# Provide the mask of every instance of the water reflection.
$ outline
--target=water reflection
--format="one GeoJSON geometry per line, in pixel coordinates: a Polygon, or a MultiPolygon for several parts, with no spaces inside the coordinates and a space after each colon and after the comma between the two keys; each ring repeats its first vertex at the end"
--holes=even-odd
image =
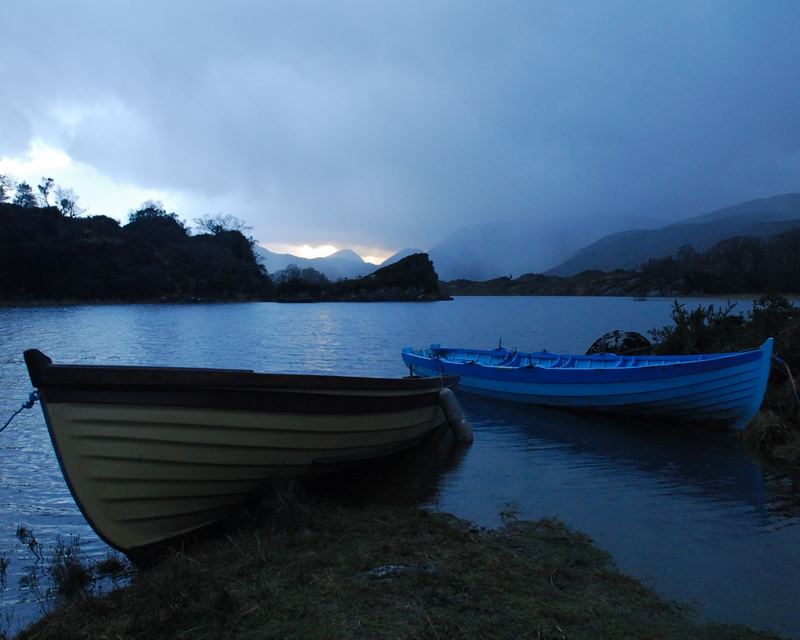
{"type": "Polygon", "coordinates": [[[444,479],[438,507],[487,526],[499,525],[502,505],[516,503],[523,518],[555,517],[588,534],[604,549],[610,551],[619,567],[669,598],[697,604],[703,614],[714,620],[739,621],[787,635],[800,636],[800,575],[795,569],[800,566],[800,518],[776,509],[768,500],[771,491],[757,461],[743,450],[735,435],[673,425],[655,425],[635,420],[572,414],[549,409],[508,405],[461,393],[462,405],[475,430],[475,443],[457,472],[444,479]]]}
{"type": "Polygon", "coordinates": [[[388,458],[359,465],[331,476],[321,478],[309,484],[311,490],[322,496],[359,503],[379,502],[404,506],[410,506],[438,502],[443,478],[458,471],[470,447],[457,444],[449,427],[445,425],[432,433],[417,447],[400,452],[388,458]]]}
{"type": "Polygon", "coordinates": [[[542,407],[512,405],[461,393],[459,399],[471,418],[482,431],[493,430],[492,438],[505,439],[503,449],[521,449],[528,452],[547,451],[550,456],[556,453],[564,458],[578,460],[574,465],[591,469],[598,474],[604,470],[612,470],[618,474],[634,473],[638,477],[647,474],[667,491],[677,491],[714,500],[732,501],[761,509],[765,507],[764,479],[759,462],[748,454],[734,433],[726,431],[716,432],[695,426],[654,422],[632,418],[568,412],[542,407]]]}

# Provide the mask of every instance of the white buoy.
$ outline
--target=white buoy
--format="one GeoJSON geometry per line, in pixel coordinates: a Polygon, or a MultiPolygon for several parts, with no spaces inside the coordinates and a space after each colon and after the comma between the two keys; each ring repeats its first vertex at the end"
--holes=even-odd
{"type": "Polygon", "coordinates": [[[457,442],[460,443],[469,444],[473,442],[473,435],[472,430],[467,421],[456,397],[452,390],[448,388],[444,388],[440,392],[439,396],[440,404],[447,420],[450,425],[457,442]]]}

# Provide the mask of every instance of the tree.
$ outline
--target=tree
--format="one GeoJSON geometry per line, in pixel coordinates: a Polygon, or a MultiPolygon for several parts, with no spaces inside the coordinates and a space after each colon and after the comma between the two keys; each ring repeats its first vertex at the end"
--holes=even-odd
{"type": "Polygon", "coordinates": [[[225,231],[241,231],[253,229],[246,225],[245,221],[231,215],[225,215],[219,213],[215,215],[208,214],[199,218],[194,219],[195,224],[199,230],[213,235],[217,235],[225,231]]]}
{"type": "Polygon", "coordinates": [[[307,283],[314,286],[326,286],[330,284],[330,281],[325,274],[311,267],[307,267],[300,271],[300,278],[307,283]]]}
{"type": "Polygon", "coordinates": [[[19,206],[27,208],[33,208],[37,206],[37,199],[33,192],[32,187],[26,182],[17,183],[16,191],[16,195],[13,201],[13,203],[19,206]]]}
{"type": "Polygon", "coordinates": [[[52,191],[56,185],[54,179],[50,177],[42,177],[40,184],[37,187],[44,207],[49,207],[49,196],[52,191]]]}
{"type": "Polygon", "coordinates": [[[171,242],[180,241],[188,235],[184,224],[175,213],[167,213],[161,202],[149,200],[143,203],[138,210],[129,212],[129,222],[124,229],[128,234],[144,242],[161,244],[171,242]]]}
{"type": "Polygon", "coordinates": [[[79,206],[78,201],[79,199],[72,188],[64,188],[56,185],[55,190],[56,205],[64,216],[72,218],[78,217],[85,213],[86,209],[79,206]]]}
{"type": "Polygon", "coordinates": [[[330,282],[324,274],[312,268],[308,268],[300,269],[296,264],[289,264],[286,268],[273,274],[272,277],[273,281],[277,286],[279,295],[283,296],[292,297],[301,296],[299,297],[317,296],[329,286],[330,282]]]}
{"type": "Polygon", "coordinates": [[[168,218],[178,221],[177,213],[167,213],[163,205],[160,201],[149,200],[142,203],[137,210],[129,212],[129,222],[131,223],[143,220],[153,219],[168,218]]]}
{"type": "Polygon", "coordinates": [[[11,194],[15,187],[15,182],[13,178],[9,175],[4,174],[0,174],[0,203],[5,202],[10,198],[11,194]]]}
{"type": "Polygon", "coordinates": [[[688,263],[698,258],[699,254],[691,244],[685,244],[680,246],[675,255],[676,259],[688,263]]]}
{"type": "Polygon", "coordinates": [[[299,267],[293,263],[288,265],[282,270],[273,273],[272,278],[277,283],[283,285],[295,282],[301,279],[301,271],[299,267]]]}

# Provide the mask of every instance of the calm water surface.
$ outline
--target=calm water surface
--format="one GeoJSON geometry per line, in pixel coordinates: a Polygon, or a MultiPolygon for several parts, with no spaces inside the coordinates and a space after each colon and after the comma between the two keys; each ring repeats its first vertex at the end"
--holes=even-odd
{"type": "MultiPolygon", "coordinates": [[[[586,533],[613,555],[619,567],[669,598],[692,604],[707,618],[740,622],[800,639],[800,512],[784,479],[767,474],[730,434],[626,420],[578,416],[540,408],[509,406],[461,394],[462,405],[475,430],[475,446],[457,455],[403,456],[391,466],[363,473],[392,476],[377,486],[386,498],[411,500],[464,517],[486,527],[500,524],[499,511],[513,509],[523,518],[555,517],[586,533]]],[[[25,348],[38,347],[58,362],[173,365],[361,375],[404,375],[400,348],[438,343],[492,348],[502,336],[503,344],[521,349],[582,352],[602,333],[617,328],[641,331],[669,323],[671,299],[549,298],[460,298],[452,302],[424,304],[290,304],[150,305],[0,309],[0,423],[22,403],[31,387],[21,354],[25,348]]],[[[31,561],[14,537],[17,525],[28,525],[47,546],[58,536],[79,535],[88,554],[100,556],[107,550],[86,525],[62,480],[39,407],[21,414],[0,437],[0,552],[11,560],[6,588],[0,592],[0,631],[3,613],[14,615],[18,623],[37,614],[28,594],[16,586],[31,561]]]]}

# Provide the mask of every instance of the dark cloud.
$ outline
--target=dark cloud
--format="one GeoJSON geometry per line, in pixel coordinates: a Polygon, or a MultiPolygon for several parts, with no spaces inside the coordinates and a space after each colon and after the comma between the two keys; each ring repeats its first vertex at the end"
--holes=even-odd
{"type": "MultiPolygon", "coordinates": [[[[36,135],[113,178],[145,187],[184,191],[196,202],[224,203],[229,212],[249,220],[261,241],[381,245],[391,248],[432,245],[450,231],[472,223],[516,217],[593,220],[611,231],[634,220],[675,219],[751,198],[800,189],[800,37],[800,4],[793,2],[415,2],[381,3],[359,2],[103,2],[13,3],[4,9],[8,26],[0,43],[5,88],[0,107],[0,155],[19,155],[36,135]]],[[[206,211],[186,211],[189,218],[206,211]]]]}

